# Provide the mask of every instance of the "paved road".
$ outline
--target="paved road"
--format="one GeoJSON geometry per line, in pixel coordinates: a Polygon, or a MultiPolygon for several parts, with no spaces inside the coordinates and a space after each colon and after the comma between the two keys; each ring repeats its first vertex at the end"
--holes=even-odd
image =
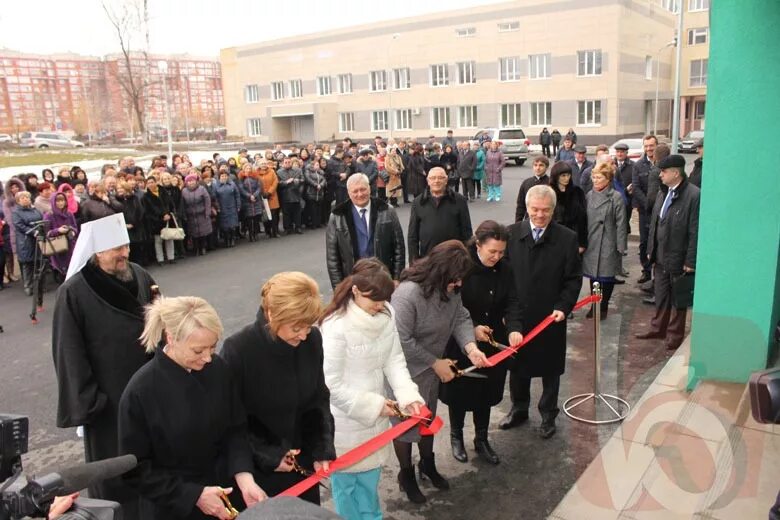
{"type": "MultiPolygon", "coordinates": [[[[452,478],[453,491],[443,493],[424,488],[430,502],[422,508],[412,507],[401,497],[394,482],[397,466],[393,460],[383,473],[382,495],[388,519],[477,518],[487,512],[491,518],[545,518],[598,451],[599,444],[613,431],[609,428],[596,429],[561,418],[558,435],[548,442],[535,437],[529,425],[512,432],[501,432],[495,425],[509,403],[508,396],[495,411],[491,424],[491,437],[503,463],[497,467],[488,467],[479,460],[459,465],[449,454],[448,430],[443,431],[436,442],[441,472],[452,478]]],[[[66,466],[82,460],[82,448],[73,429],[63,430],[55,427],[56,390],[51,358],[51,319],[52,291],[45,296],[46,310],[40,314],[40,324],[33,326],[28,319],[29,303],[18,284],[0,293],[0,323],[6,330],[0,337],[0,413],[18,413],[30,416],[30,453],[23,458],[27,472],[66,466]]],[[[324,231],[320,230],[269,242],[265,240],[179,262],[176,266],[150,269],[166,295],[198,295],[213,303],[223,320],[227,335],[255,319],[261,283],[279,270],[300,270],[314,276],[328,299],[330,291],[324,263],[324,231]]],[[[614,299],[616,305],[604,327],[606,387],[629,397],[641,395],[667,356],[660,346],[632,345],[627,325],[640,327],[649,319],[651,309],[638,303],[639,292],[631,283],[617,290],[614,299]]],[[[590,388],[592,324],[580,315],[570,326],[569,368],[561,389],[562,398],[590,388]]],[[[515,199],[520,182],[532,173],[528,163],[522,167],[508,167],[505,171],[504,201],[489,204],[482,200],[470,205],[474,227],[487,217],[509,224],[514,217],[515,199]]],[[[631,252],[632,279],[639,274],[635,252],[631,252]]],[[[409,206],[399,208],[401,223],[408,222],[409,206]]],[[[467,446],[470,450],[471,430],[467,429],[467,446]]],[[[446,407],[440,407],[446,421],[446,407]]]]}

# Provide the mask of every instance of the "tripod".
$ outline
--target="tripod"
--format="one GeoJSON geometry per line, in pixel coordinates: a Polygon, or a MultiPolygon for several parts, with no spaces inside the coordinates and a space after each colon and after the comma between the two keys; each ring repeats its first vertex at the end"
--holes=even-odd
{"type": "Polygon", "coordinates": [[[48,236],[48,228],[49,226],[47,221],[40,221],[33,223],[33,233],[36,239],[36,245],[32,269],[33,273],[32,294],[32,302],[30,318],[33,324],[38,324],[37,313],[43,309],[43,296],[46,275],[51,269],[51,265],[49,259],[43,253],[43,245],[47,243],[51,246],[51,240],[48,236]]]}

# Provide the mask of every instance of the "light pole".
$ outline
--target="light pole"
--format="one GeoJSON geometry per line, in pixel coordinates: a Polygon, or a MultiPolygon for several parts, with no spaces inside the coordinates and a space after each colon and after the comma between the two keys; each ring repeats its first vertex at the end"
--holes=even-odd
{"type": "Polygon", "coordinates": [[[680,2],[679,11],[677,32],[676,45],[676,64],[675,77],[674,100],[672,128],[672,153],[677,154],[678,150],[679,130],[680,100],[680,82],[681,60],[681,55],[683,23],[683,15],[686,2],[680,2]]]}
{"type": "Polygon", "coordinates": [[[170,111],[168,98],[167,79],[167,74],[168,66],[166,61],[160,60],[158,63],[158,70],[162,76],[163,90],[163,95],[165,104],[166,118],[166,126],[168,150],[168,161],[172,160],[173,153],[171,129],[170,115],[170,111]]]}
{"type": "Polygon", "coordinates": [[[653,135],[657,135],[658,108],[659,98],[660,67],[660,53],[665,49],[671,46],[676,45],[676,38],[669,42],[658,50],[656,56],[656,84],[655,95],[654,114],[653,135]]]}

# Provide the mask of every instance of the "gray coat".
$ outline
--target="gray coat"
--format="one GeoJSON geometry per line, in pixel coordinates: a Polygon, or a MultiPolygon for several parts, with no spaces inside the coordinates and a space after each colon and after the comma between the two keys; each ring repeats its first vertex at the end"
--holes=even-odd
{"type": "Polygon", "coordinates": [[[592,190],[586,194],[586,204],[588,227],[588,246],[583,255],[583,275],[590,277],[606,278],[615,276],[620,273],[621,258],[627,247],[627,226],[625,212],[625,205],[621,195],[610,186],[601,192],[592,190]]]}
{"type": "Polygon", "coordinates": [[[188,237],[197,238],[205,237],[211,234],[213,230],[211,219],[211,199],[208,192],[204,186],[199,185],[193,190],[186,186],[182,191],[182,204],[186,222],[186,230],[188,237]]]}
{"type": "Polygon", "coordinates": [[[286,169],[282,168],[277,171],[278,183],[277,191],[279,194],[281,204],[301,203],[302,198],[302,194],[304,186],[304,177],[302,171],[296,168],[286,169]],[[293,180],[288,185],[287,180],[293,180]]]}
{"type": "Polygon", "coordinates": [[[474,331],[470,315],[463,305],[460,295],[450,293],[448,301],[442,301],[437,293],[426,299],[419,284],[406,280],[398,286],[392,296],[391,302],[396,314],[396,324],[410,375],[416,377],[429,369],[433,374],[432,364],[443,356],[450,337],[453,336],[461,350],[470,342],[475,342],[474,331]]]}
{"type": "Polygon", "coordinates": [[[459,155],[459,159],[456,170],[458,175],[461,179],[469,179],[473,178],[476,167],[477,159],[476,152],[472,150],[469,150],[459,155]]]}
{"type": "Polygon", "coordinates": [[[32,206],[24,207],[17,204],[12,213],[11,219],[15,233],[17,259],[21,263],[34,261],[36,247],[36,239],[33,233],[35,230],[33,223],[44,219],[39,210],[32,206]]]}

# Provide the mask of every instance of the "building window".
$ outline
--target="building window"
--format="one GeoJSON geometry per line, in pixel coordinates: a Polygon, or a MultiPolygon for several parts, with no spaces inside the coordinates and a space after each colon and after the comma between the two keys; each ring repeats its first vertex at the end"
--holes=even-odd
{"type": "Polygon", "coordinates": [[[704,11],[709,9],[709,0],[689,0],[688,4],[688,8],[689,12],[704,11]]]}
{"type": "Polygon", "coordinates": [[[393,69],[393,90],[405,90],[410,88],[410,68],[406,67],[400,68],[393,69]]]}
{"type": "Polygon", "coordinates": [[[478,126],[477,119],[477,105],[470,105],[468,106],[460,106],[458,109],[458,128],[474,128],[478,126]]]}
{"type": "Polygon", "coordinates": [[[436,64],[430,66],[430,81],[431,86],[436,87],[447,86],[449,83],[449,73],[447,64],[436,64]]]}
{"type": "Polygon", "coordinates": [[[530,126],[544,126],[551,125],[551,102],[534,102],[530,104],[530,126]]]}
{"type": "Polygon", "coordinates": [[[346,74],[338,74],[338,85],[340,94],[345,94],[352,93],[352,76],[351,72],[346,74]]]}
{"type": "Polygon", "coordinates": [[[299,78],[295,80],[290,80],[289,85],[290,98],[299,98],[303,96],[302,89],[302,82],[299,78]]]}
{"type": "Polygon", "coordinates": [[[654,65],[652,56],[648,55],[647,55],[645,59],[645,79],[649,80],[653,79],[653,65],[654,65]]]}
{"type": "Polygon", "coordinates": [[[688,44],[689,46],[702,44],[706,44],[708,39],[708,28],[696,28],[688,30],[688,44]]]}
{"type": "Polygon", "coordinates": [[[412,110],[410,109],[395,110],[395,130],[412,130],[412,110]]]}
{"type": "Polygon", "coordinates": [[[690,67],[690,87],[705,87],[707,80],[708,59],[702,59],[698,60],[692,60],[690,67]]]}
{"type": "Polygon", "coordinates": [[[259,100],[259,88],[257,84],[253,85],[247,85],[245,88],[245,99],[246,103],[257,103],[259,100]]]}
{"type": "Polygon", "coordinates": [[[354,132],[354,113],[339,113],[339,131],[343,133],[346,132],[354,132]]]}
{"type": "Polygon", "coordinates": [[[385,109],[384,111],[372,111],[372,125],[371,132],[388,131],[388,113],[385,109]]]}
{"type": "Polygon", "coordinates": [[[589,100],[587,101],[578,101],[578,108],[577,125],[581,126],[600,125],[601,123],[601,100],[589,100]]]}
{"type": "Polygon", "coordinates": [[[432,110],[432,120],[431,124],[433,129],[442,129],[447,128],[447,129],[451,126],[450,121],[450,107],[434,107],[432,110]]]}
{"type": "Polygon", "coordinates": [[[247,132],[248,136],[252,137],[261,135],[261,118],[252,118],[247,120],[247,132]]]}
{"type": "Polygon", "coordinates": [[[662,0],[662,4],[663,8],[673,13],[679,13],[680,5],[681,0],[662,0]]]}
{"type": "Polygon", "coordinates": [[[463,28],[459,28],[455,31],[457,36],[460,37],[471,37],[475,36],[476,32],[476,28],[474,27],[467,27],[463,28]]]}
{"type": "Polygon", "coordinates": [[[694,102],[694,119],[699,120],[703,120],[705,113],[705,101],[702,100],[694,102]]]}
{"type": "Polygon", "coordinates": [[[274,82],[271,84],[272,88],[272,100],[281,100],[285,98],[284,91],[284,86],[283,82],[274,82]]]}
{"type": "Polygon", "coordinates": [[[330,76],[321,76],[317,78],[317,87],[318,95],[322,96],[326,96],[331,94],[331,80],[330,76]]]}
{"type": "Polygon", "coordinates": [[[519,30],[519,21],[513,21],[509,22],[502,22],[498,24],[498,32],[508,32],[515,31],[519,30]]]}
{"type": "Polygon", "coordinates": [[[521,104],[502,104],[500,108],[501,112],[500,120],[501,128],[516,127],[521,126],[521,104]]]}
{"type": "Polygon", "coordinates": [[[541,79],[550,77],[550,68],[551,54],[538,54],[536,55],[529,55],[529,79],[541,79]]]}
{"type": "Polygon", "coordinates": [[[519,57],[507,57],[499,59],[499,77],[500,81],[515,81],[519,79],[519,57]]]}
{"type": "Polygon", "coordinates": [[[601,75],[602,71],[602,54],[601,50],[587,50],[583,51],[578,51],[578,67],[577,72],[578,76],[590,76],[601,75]]]}
{"type": "Polygon", "coordinates": [[[457,64],[458,70],[458,82],[460,85],[469,84],[476,84],[476,62],[472,61],[468,62],[461,62],[457,64]]]}
{"type": "Polygon", "coordinates": [[[385,91],[387,88],[387,84],[386,71],[382,70],[377,71],[371,71],[369,74],[369,91],[374,92],[385,91]]]}

